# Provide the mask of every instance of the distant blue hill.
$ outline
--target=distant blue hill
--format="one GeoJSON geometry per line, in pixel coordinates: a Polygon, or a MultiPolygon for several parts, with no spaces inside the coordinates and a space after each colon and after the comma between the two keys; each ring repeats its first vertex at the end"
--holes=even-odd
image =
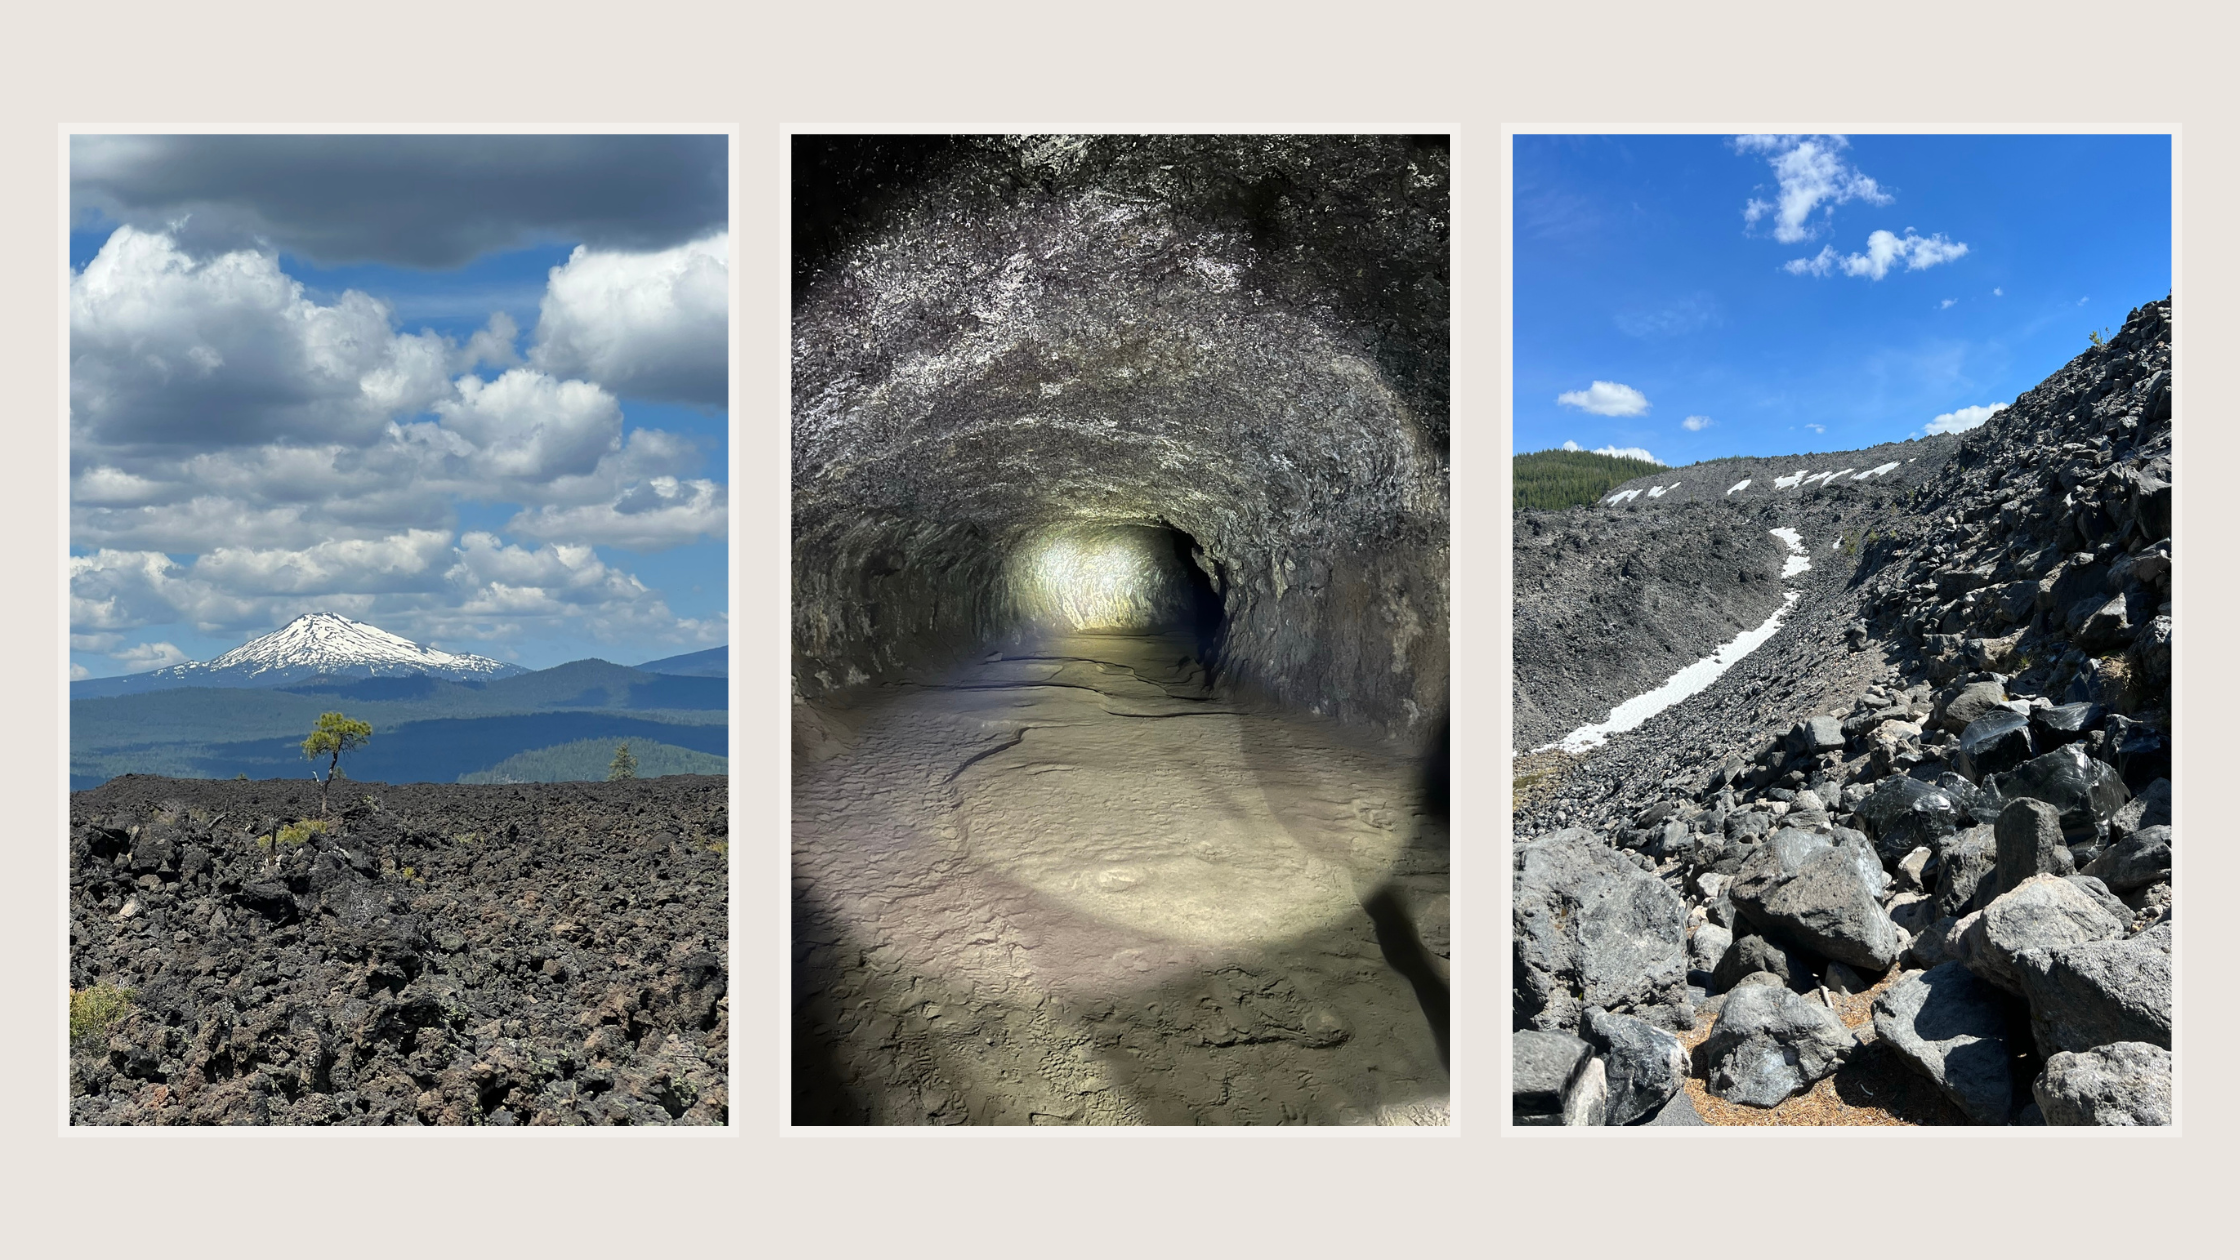
{"type": "Polygon", "coordinates": [[[649,661],[636,667],[641,670],[658,674],[711,677],[728,677],[728,645],[696,652],[649,661]]]}
{"type": "Polygon", "coordinates": [[[373,742],[344,759],[347,774],[393,782],[449,782],[524,752],[583,739],[645,739],[721,757],[728,745],[728,679],[655,672],[592,659],[491,680],[457,681],[431,677],[315,677],[276,687],[188,686],[109,696],[73,696],[70,727],[71,788],[78,791],[124,773],[154,773],[193,777],[295,777],[308,771],[299,744],[322,711],[339,710],[375,726],[373,742]]]}

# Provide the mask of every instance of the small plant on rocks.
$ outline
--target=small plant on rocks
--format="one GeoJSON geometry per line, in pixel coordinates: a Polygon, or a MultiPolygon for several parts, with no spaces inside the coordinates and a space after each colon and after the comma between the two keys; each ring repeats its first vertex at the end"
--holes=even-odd
{"type": "Polygon", "coordinates": [[[69,1005],[69,1034],[72,1045],[93,1045],[105,1038],[109,1030],[131,1010],[133,995],[131,991],[102,981],[85,988],[71,990],[69,1005]]]}

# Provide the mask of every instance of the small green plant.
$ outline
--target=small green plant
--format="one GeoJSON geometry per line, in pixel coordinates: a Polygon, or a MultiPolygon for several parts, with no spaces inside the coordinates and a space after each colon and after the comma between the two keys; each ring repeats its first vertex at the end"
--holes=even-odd
{"type": "Polygon", "coordinates": [[[248,777],[245,772],[239,772],[235,777],[235,781],[245,782],[248,781],[248,777]]]}
{"type": "Polygon", "coordinates": [[[613,759],[608,768],[607,781],[627,780],[636,778],[637,760],[629,751],[627,742],[618,745],[613,759]]]}
{"type": "Polygon", "coordinates": [[[480,843],[481,837],[476,832],[462,832],[453,834],[450,838],[451,842],[456,845],[474,845],[480,843]]]}
{"type": "Polygon", "coordinates": [[[283,826],[275,833],[259,837],[257,843],[258,847],[269,850],[300,847],[316,834],[326,834],[327,822],[317,819],[309,819],[283,826]]]}
{"type": "Polygon", "coordinates": [[[415,868],[409,864],[401,868],[399,872],[402,878],[408,881],[414,881],[419,879],[415,868]]]}
{"type": "Polygon", "coordinates": [[[2099,330],[2088,332],[2088,339],[2094,347],[2105,347],[2107,340],[2108,329],[2104,328],[2099,330]]]}
{"type": "Polygon", "coordinates": [[[322,817],[327,814],[327,786],[339,772],[339,759],[342,754],[362,746],[370,740],[372,729],[368,723],[351,719],[339,712],[329,712],[321,715],[312,731],[302,743],[303,755],[315,762],[320,755],[328,756],[330,763],[326,778],[320,778],[314,768],[313,776],[319,782],[322,817]]]}
{"type": "Polygon", "coordinates": [[[86,988],[71,990],[69,1005],[69,1035],[73,1045],[94,1045],[106,1037],[110,1029],[131,1010],[133,992],[104,982],[98,982],[86,988]]]}

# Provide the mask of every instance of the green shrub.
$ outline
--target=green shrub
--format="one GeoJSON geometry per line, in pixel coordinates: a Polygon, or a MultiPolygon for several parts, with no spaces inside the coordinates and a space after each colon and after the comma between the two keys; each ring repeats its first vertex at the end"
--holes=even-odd
{"type": "Polygon", "coordinates": [[[70,992],[69,1013],[69,1033],[72,1044],[94,1044],[106,1038],[110,1029],[131,1010],[133,995],[131,991],[101,981],[84,989],[75,989],[70,992]]]}
{"type": "Polygon", "coordinates": [[[274,849],[276,837],[279,845],[289,847],[299,847],[305,843],[315,834],[325,834],[328,825],[323,820],[309,819],[286,825],[280,828],[276,834],[260,837],[257,842],[260,848],[274,849]]]}

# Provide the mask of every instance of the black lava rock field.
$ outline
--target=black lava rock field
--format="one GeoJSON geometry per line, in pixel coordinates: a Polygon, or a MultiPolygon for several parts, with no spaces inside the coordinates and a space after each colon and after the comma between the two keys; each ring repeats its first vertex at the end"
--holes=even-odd
{"type": "Polygon", "coordinates": [[[226,781],[127,776],[70,797],[71,1120],[75,1124],[436,1125],[724,1124],[728,1110],[727,779],[687,775],[609,783],[467,786],[336,781],[324,820],[316,784],[302,781],[226,781]]]}
{"type": "Polygon", "coordinates": [[[1743,597],[1754,569],[1736,531],[1776,531],[1789,555],[1774,583],[1795,600],[1777,630],[1705,686],[1628,730],[1517,758],[1513,802],[1516,1120],[1532,1124],[1688,1123],[2165,1125],[2172,1117],[2172,308],[2167,298],[2135,309],[2122,327],[1973,430],[1858,452],[1704,463],[1617,486],[1596,507],[1517,515],[1517,625],[1549,640],[1519,647],[1518,749],[1532,749],[1655,685],[1670,659],[1709,648],[1766,601],[1743,597]],[[1712,573],[1705,613],[1645,635],[1629,605],[1686,606],[1689,572],[1712,573]],[[1593,596],[1619,631],[1597,637],[1593,596]]]}

